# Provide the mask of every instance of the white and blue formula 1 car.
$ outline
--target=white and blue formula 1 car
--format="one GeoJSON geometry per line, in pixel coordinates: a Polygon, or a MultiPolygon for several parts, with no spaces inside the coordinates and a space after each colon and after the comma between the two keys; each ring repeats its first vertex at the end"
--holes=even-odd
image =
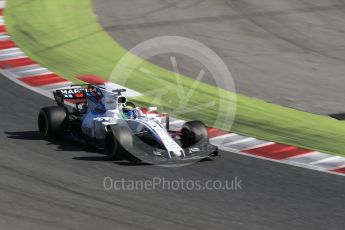
{"type": "MultiPolygon", "coordinates": [[[[217,155],[218,151],[216,147],[210,144],[207,129],[201,121],[189,121],[185,123],[179,131],[173,131],[169,129],[169,114],[164,114],[165,125],[162,121],[162,117],[157,113],[150,113],[144,114],[141,108],[137,107],[122,94],[127,91],[124,89],[110,89],[106,85],[72,85],[71,88],[56,90],[54,96],[57,106],[46,107],[41,109],[38,118],[38,128],[43,138],[51,138],[68,135],[77,141],[87,144],[91,144],[97,147],[103,148],[108,155],[115,160],[126,160],[134,162],[142,162],[155,164],[174,163],[193,161],[197,161],[217,155]],[[74,101],[75,107],[71,109],[64,102],[70,102],[74,101]]],[[[148,111],[156,110],[158,108],[152,107],[148,111]]]]}

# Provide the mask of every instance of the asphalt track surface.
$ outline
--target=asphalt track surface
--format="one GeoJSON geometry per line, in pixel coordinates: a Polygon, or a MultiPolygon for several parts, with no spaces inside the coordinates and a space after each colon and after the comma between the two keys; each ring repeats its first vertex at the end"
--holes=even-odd
{"type": "Polygon", "coordinates": [[[209,229],[308,229],[315,230],[334,229],[344,230],[345,177],[318,172],[229,153],[222,153],[222,157],[214,161],[201,162],[187,167],[175,168],[164,168],[156,166],[140,165],[135,166],[124,163],[111,161],[101,153],[92,148],[83,146],[67,140],[48,141],[39,139],[36,124],[36,117],[40,107],[52,105],[53,101],[20,86],[1,76],[0,81],[0,106],[2,113],[0,121],[0,229],[140,229],[209,229]],[[181,189],[176,191],[158,189],[153,191],[106,191],[103,186],[103,179],[108,176],[116,179],[137,180],[151,180],[155,177],[163,177],[167,180],[182,180],[231,180],[237,177],[241,182],[242,190],[232,191],[185,191],[181,189]]]}
{"type": "MultiPolygon", "coordinates": [[[[129,49],[141,42],[157,36],[177,35],[194,39],[205,44],[216,52],[224,61],[231,70],[238,92],[250,96],[263,99],[267,101],[315,113],[326,114],[344,112],[345,64],[345,1],[341,0],[196,0],[94,0],[95,13],[106,31],[122,45],[129,49]]],[[[178,61],[182,73],[197,77],[199,66],[185,60],[178,61]]],[[[169,58],[158,57],[154,62],[170,69],[171,65],[169,58]]]]}

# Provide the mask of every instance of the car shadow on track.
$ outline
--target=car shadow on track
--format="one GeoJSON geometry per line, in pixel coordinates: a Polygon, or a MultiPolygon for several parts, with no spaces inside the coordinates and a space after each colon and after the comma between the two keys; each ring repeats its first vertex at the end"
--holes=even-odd
{"type": "Polygon", "coordinates": [[[4,133],[9,136],[6,137],[13,139],[30,140],[40,140],[41,138],[38,131],[24,131],[20,132],[6,132],[4,133]]]}
{"type": "Polygon", "coordinates": [[[44,139],[43,140],[38,131],[28,131],[10,132],[8,131],[4,133],[7,135],[7,138],[20,140],[35,141],[44,141],[51,145],[57,146],[56,152],[57,151],[80,151],[92,153],[102,153],[102,150],[97,149],[89,145],[84,145],[80,143],[70,140],[71,139],[61,137],[61,138],[44,139]]]}
{"type": "Polygon", "coordinates": [[[119,160],[117,161],[113,160],[109,157],[103,153],[100,153],[104,156],[90,156],[80,157],[76,157],[72,158],[75,160],[88,161],[109,161],[114,163],[118,165],[125,166],[141,166],[148,165],[150,164],[144,163],[138,163],[130,162],[123,160],[119,160]]]}
{"type": "MultiPolygon", "coordinates": [[[[144,163],[133,163],[126,161],[121,160],[119,161],[115,161],[108,156],[104,154],[103,150],[94,147],[89,145],[82,144],[67,138],[60,138],[56,139],[45,139],[44,141],[48,142],[50,146],[51,145],[57,146],[57,151],[69,151],[78,152],[82,151],[82,152],[98,154],[94,156],[87,156],[73,157],[72,159],[76,160],[87,161],[106,161],[113,162],[116,164],[124,166],[132,166],[149,165],[144,163]]],[[[41,141],[43,140],[40,135],[39,131],[30,131],[10,132],[8,131],[4,133],[7,135],[7,138],[20,140],[35,141],[41,141]]]]}
{"type": "MultiPolygon", "coordinates": [[[[112,160],[109,156],[105,155],[104,150],[96,148],[90,145],[82,144],[78,142],[72,140],[68,138],[43,139],[42,139],[38,131],[30,131],[10,132],[8,131],[4,133],[7,135],[7,138],[20,140],[33,141],[45,141],[50,145],[57,146],[57,149],[54,151],[63,151],[82,152],[96,154],[91,156],[83,156],[73,157],[72,159],[76,160],[85,161],[104,162],[108,161],[118,165],[125,166],[146,166],[152,164],[137,162],[130,162],[123,160],[112,160]]],[[[211,161],[212,160],[206,158],[200,162],[211,161]]]]}

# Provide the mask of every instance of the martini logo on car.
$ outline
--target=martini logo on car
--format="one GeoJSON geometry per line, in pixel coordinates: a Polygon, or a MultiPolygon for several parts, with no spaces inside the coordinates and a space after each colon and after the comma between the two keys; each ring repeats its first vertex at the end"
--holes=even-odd
{"type": "Polygon", "coordinates": [[[62,89],[61,92],[63,94],[78,94],[83,93],[82,90],[83,89],[76,88],[74,89],[62,89]]]}

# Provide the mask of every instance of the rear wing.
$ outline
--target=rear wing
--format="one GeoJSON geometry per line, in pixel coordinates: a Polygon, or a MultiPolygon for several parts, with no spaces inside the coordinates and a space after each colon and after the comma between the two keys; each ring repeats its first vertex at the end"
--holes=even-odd
{"type": "MultiPolygon", "coordinates": [[[[65,101],[69,102],[73,104],[87,103],[87,97],[88,93],[97,92],[97,89],[105,89],[105,88],[101,86],[97,86],[90,84],[82,84],[80,85],[73,85],[69,88],[56,90],[53,94],[54,98],[58,105],[63,106],[64,106],[65,102],[65,101]]],[[[118,96],[121,96],[122,92],[126,92],[126,89],[115,89],[117,90],[112,90],[112,92],[117,93],[118,96]]]]}
{"type": "Polygon", "coordinates": [[[85,102],[86,104],[86,90],[88,89],[81,87],[75,87],[77,88],[72,88],[56,90],[53,94],[54,96],[54,98],[58,105],[63,106],[65,101],[71,102],[74,103],[78,103],[85,102]]]}

